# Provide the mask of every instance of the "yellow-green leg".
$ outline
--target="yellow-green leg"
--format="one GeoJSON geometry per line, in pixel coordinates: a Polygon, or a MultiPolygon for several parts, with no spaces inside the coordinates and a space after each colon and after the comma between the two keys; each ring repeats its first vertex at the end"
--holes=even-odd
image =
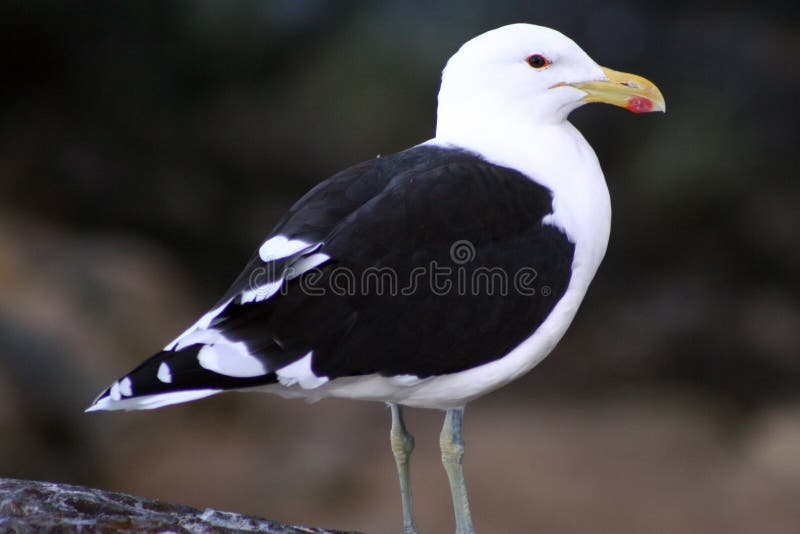
{"type": "Polygon", "coordinates": [[[463,474],[462,463],[464,451],[464,444],[461,433],[463,408],[455,408],[447,410],[443,427],[440,436],[440,445],[443,464],[449,480],[454,509],[456,525],[456,534],[475,534],[471,519],[466,487],[463,474]]]}
{"type": "Polygon", "coordinates": [[[414,438],[407,430],[403,421],[401,407],[395,404],[390,404],[392,419],[392,424],[390,432],[391,447],[394,455],[400,484],[402,503],[404,534],[418,534],[418,530],[413,517],[413,508],[410,483],[410,473],[409,468],[410,456],[414,448],[414,438]]]}

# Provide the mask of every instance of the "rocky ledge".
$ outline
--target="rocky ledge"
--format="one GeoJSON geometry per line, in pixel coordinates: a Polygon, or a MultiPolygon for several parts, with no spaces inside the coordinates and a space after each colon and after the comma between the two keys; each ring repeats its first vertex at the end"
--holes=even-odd
{"type": "Polygon", "coordinates": [[[145,532],[211,533],[250,532],[277,534],[344,534],[340,532],[311,527],[291,526],[256,517],[211,509],[201,510],[183,505],[163,502],[126,494],[65,484],[0,478],[0,526],[3,532],[49,532],[56,531],[60,533],[81,532],[145,532]]]}

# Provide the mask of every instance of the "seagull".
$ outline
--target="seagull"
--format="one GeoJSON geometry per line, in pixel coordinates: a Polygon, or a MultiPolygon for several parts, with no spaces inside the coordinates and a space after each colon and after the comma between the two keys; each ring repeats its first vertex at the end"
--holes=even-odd
{"type": "Polygon", "coordinates": [[[525,374],[552,351],[569,326],[607,249],[611,212],[608,187],[594,150],[567,118],[572,111],[589,102],[608,103],[637,113],[666,110],[660,89],[645,78],[599,66],[575,42],[554,29],[528,24],[513,24],[489,31],[466,42],[448,61],[441,76],[435,137],[414,147],[352,166],[320,183],[297,201],[267,236],[233,285],[207,313],[160,351],[103,391],[86,411],[152,409],[206,397],[229,390],[259,391],[314,401],[331,397],[387,402],[391,410],[390,441],[400,482],[404,533],[418,533],[413,514],[409,461],[415,443],[403,420],[402,406],[444,410],[440,444],[442,461],[449,480],[457,534],[474,532],[463,473],[462,420],[465,404],[525,374]]]}

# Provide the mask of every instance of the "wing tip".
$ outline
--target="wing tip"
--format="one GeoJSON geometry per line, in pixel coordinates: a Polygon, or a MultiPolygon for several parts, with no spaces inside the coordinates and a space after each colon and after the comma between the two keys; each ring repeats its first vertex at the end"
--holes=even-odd
{"type": "Polygon", "coordinates": [[[99,411],[113,411],[122,410],[126,411],[139,410],[149,410],[196,400],[217,394],[223,391],[222,389],[206,388],[202,389],[177,390],[161,393],[127,397],[116,400],[109,395],[107,390],[88,407],[84,411],[84,413],[99,411]]]}

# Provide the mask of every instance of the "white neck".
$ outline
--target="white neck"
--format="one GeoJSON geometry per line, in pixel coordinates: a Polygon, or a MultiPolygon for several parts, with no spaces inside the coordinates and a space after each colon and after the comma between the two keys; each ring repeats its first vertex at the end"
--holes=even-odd
{"type": "Polygon", "coordinates": [[[550,189],[553,195],[553,213],[544,221],[563,230],[576,245],[574,265],[587,268],[587,284],[593,276],[606,250],[609,235],[611,211],[608,191],[605,180],[594,151],[577,129],[566,120],[537,124],[532,121],[513,120],[501,121],[494,117],[476,117],[474,113],[451,114],[446,108],[439,111],[436,136],[430,143],[438,145],[459,147],[475,152],[489,162],[518,170],[536,182],[550,189]]]}

